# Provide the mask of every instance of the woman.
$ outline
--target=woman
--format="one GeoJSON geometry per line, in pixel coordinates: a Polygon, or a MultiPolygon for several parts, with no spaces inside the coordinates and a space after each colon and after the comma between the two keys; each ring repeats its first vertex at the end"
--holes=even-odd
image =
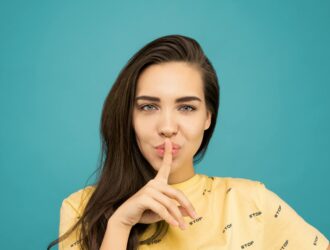
{"type": "Polygon", "coordinates": [[[282,200],[258,181],[236,178],[210,177],[194,173],[194,164],[204,156],[216,124],[219,102],[219,88],[215,70],[197,42],[190,38],[178,35],[172,35],[159,38],[149,43],[134,55],[120,73],[105,102],[102,114],[101,127],[103,160],[97,183],[75,192],[63,201],[61,209],[60,228],[60,239],[51,243],[49,247],[59,242],[59,249],[143,249],[318,249],[326,250],[329,243],[325,236],[306,222],[282,200]]]}

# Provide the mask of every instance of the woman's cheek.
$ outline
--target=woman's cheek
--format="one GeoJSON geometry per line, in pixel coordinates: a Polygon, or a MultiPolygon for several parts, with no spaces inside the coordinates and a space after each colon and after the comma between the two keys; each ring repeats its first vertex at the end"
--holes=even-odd
{"type": "Polygon", "coordinates": [[[198,138],[202,136],[204,132],[204,128],[202,123],[200,122],[186,122],[182,127],[183,133],[186,134],[187,139],[192,139],[198,138]]]}
{"type": "Polygon", "coordinates": [[[140,139],[142,142],[145,139],[148,134],[148,131],[150,131],[150,123],[147,122],[147,120],[143,119],[140,117],[138,118],[137,118],[135,122],[135,126],[134,129],[137,135],[140,139]]]}
{"type": "Polygon", "coordinates": [[[191,144],[191,148],[193,155],[196,153],[200,146],[201,145],[204,133],[204,124],[198,123],[196,125],[196,122],[194,127],[192,124],[185,125],[187,126],[184,128],[185,132],[185,136],[188,143],[191,144]]]}

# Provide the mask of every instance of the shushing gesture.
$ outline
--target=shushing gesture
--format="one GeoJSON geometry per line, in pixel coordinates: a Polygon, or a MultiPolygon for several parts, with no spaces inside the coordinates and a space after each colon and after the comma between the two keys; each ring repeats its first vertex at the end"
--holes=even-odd
{"type": "Polygon", "coordinates": [[[182,229],[186,229],[186,225],[183,219],[184,216],[189,216],[194,219],[196,219],[197,215],[191,203],[183,192],[168,185],[168,180],[170,173],[172,162],[172,145],[169,139],[165,139],[165,150],[162,164],[155,178],[151,180],[137,192],[123,203],[114,213],[111,218],[115,218],[119,222],[128,227],[132,227],[138,223],[149,224],[164,220],[174,226],[178,226],[182,229]]]}

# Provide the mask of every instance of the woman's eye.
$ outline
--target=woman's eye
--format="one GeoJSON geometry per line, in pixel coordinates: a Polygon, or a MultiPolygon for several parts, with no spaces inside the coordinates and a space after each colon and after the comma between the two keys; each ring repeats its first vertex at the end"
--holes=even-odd
{"type": "Polygon", "coordinates": [[[155,108],[155,106],[148,104],[149,105],[144,105],[140,107],[141,110],[145,111],[154,110],[151,108],[155,108]]]}
{"type": "Polygon", "coordinates": [[[185,105],[181,107],[185,113],[186,112],[188,111],[188,112],[196,110],[197,109],[189,105],[185,105]]]}
{"type": "MultiPolygon", "coordinates": [[[[141,105],[139,109],[143,111],[152,111],[157,109],[154,105],[148,104],[144,105],[141,105]]],[[[180,110],[184,112],[191,112],[196,110],[196,108],[192,106],[188,105],[184,105],[179,108],[179,110],[180,110]]]]}

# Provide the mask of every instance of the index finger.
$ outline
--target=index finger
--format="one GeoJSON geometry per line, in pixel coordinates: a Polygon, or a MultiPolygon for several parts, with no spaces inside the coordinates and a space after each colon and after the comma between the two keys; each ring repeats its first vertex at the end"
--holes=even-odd
{"type": "Polygon", "coordinates": [[[172,162],[172,145],[169,139],[165,139],[165,144],[164,155],[163,159],[162,164],[155,178],[166,182],[167,184],[168,182],[168,178],[170,173],[172,162]]]}

